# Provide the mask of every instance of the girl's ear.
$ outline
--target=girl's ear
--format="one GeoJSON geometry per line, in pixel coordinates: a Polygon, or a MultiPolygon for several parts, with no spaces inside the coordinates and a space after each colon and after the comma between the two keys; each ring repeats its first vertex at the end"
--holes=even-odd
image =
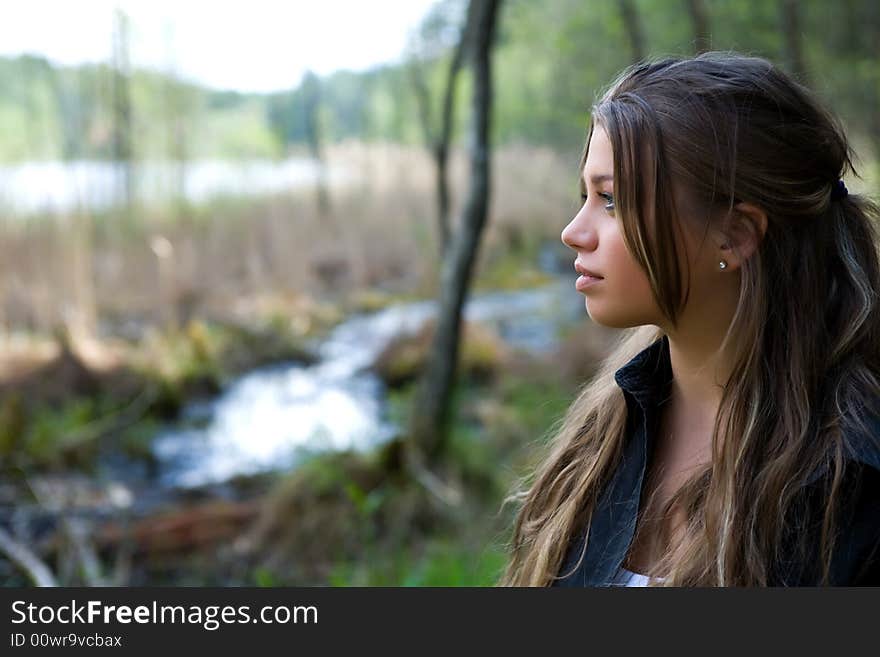
{"type": "Polygon", "coordinates": [[[736,269],[758,249],[767,229],[768,222],[766,212],[761,208],[751,203],[742,202],[735,204],[724,233],[720,236],[719,249],[719,257],[728,263],[728,269],[736,269]]]}

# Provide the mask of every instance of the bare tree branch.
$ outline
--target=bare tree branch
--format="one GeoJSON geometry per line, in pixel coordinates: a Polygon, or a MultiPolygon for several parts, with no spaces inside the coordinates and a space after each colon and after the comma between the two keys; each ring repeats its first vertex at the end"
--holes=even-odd
{"type": "Polygon", "coordinates": [[[34,585],[41,587],[54,587],[58,585],[54,576],[49,567],[26,546],[18,542],[7,532],[0,527],[0,550],[30,578],[34,585]]]}
{"type": "Polygon", "coordinates": [[[82,519],[72,517],[62,519],[62,526],[71,543],[77,561],[81,567],[81,573],[86,585],[95,587],[108,585],[101,572],[101,565],[96,552],[88,539],[88,526],[82,519]]]}

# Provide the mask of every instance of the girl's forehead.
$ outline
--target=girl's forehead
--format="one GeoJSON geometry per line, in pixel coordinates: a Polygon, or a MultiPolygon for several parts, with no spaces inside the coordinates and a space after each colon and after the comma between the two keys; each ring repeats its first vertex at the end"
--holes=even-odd
{"type": "Polygon", "coordinates": [[[614,162],[613,157],[613,153],[610,142],[607,137],[601,138],[598,142],[594,133],[581,173],[582,177],[585,182],[591,182],[595,185],[613,179],[614,162]]]}
{"type": "Polygon", "coordinates": [[[613,152],[611,143],[605,131],[601,127],[596,126],[593,131],[588,145],[587,156],[585,162],[584,171],[588,173],[591,163],[604,166],[610,166],[613,162],[613,152]]]}

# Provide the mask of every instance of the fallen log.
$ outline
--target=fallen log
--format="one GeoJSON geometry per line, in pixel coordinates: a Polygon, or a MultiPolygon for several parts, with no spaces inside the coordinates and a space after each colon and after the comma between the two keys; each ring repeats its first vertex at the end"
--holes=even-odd
{"type": "Polygon", "coordinates": [[[260,505],[259,499],[239,502],[227,501],[211,501],[179,508],[129,522],[112,521],[98,528],[95,534],[95,541],[100,549],[113,549],[125,544],[137,554],[144,555],[183,553],[200,550],[237,537],[251,521],[257,517],[260,505]]]}

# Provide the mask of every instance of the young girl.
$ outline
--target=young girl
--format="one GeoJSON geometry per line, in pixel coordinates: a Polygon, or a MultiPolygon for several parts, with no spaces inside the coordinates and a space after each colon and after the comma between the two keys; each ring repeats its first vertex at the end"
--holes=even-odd
{"type": "Polygon", "coordinates": [[[561,236],[576,255],[574,266],[590,319],[601,325],[624,329],[620,342],[569,408],[541,466],[509,498],[522,504],[515,522],[508,566],[500,583],[513,586],[654,585],[681,586],[880,585],[880,267],[874,223],[880,212],[867,198],[847,192],[841,176],[853,170],[850,148],[839,125],[807,91],[764,59],[709,52],[694,58],[641,63],[625,71],[593,109],[589,138],[581,165],[582,206],[561,236]]]}

